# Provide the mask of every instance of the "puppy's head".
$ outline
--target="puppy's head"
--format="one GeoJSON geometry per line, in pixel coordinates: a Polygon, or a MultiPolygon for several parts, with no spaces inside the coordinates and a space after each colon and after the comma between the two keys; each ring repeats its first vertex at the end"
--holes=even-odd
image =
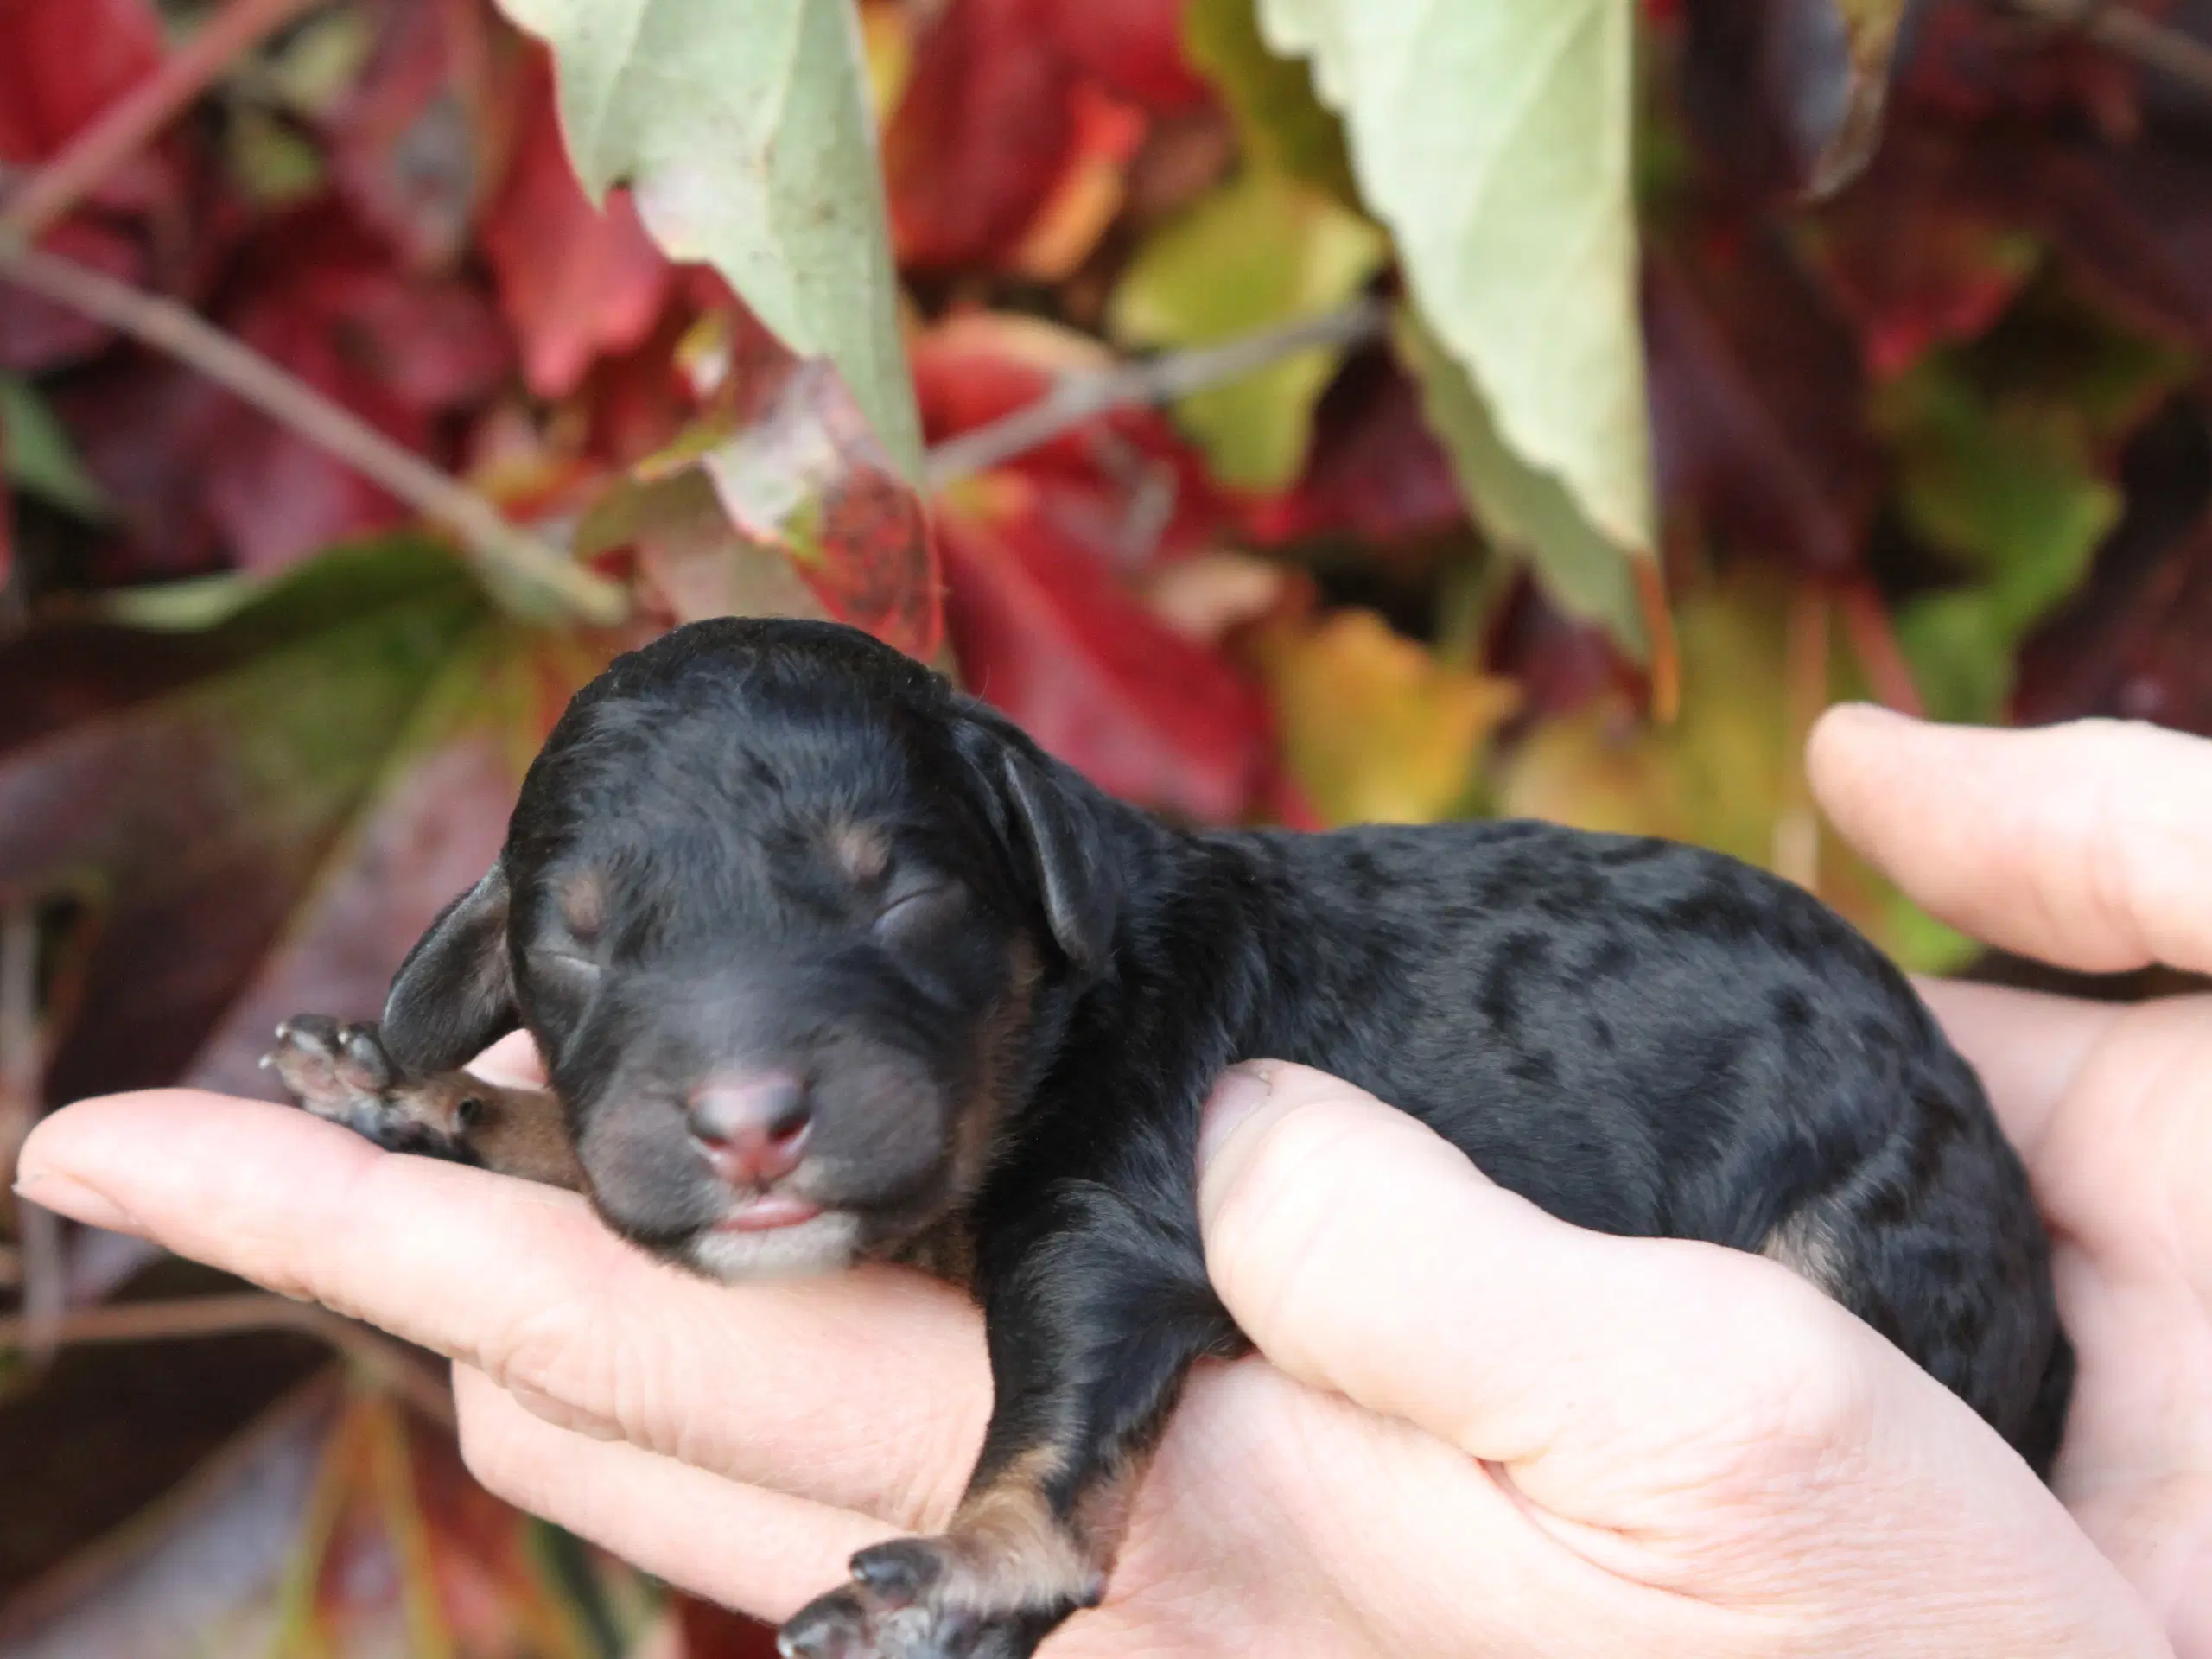
{"type": "Polygon", "coordinates": [[[394,1057],[416,1074],[451,1070],[519,1022],[537,1037],[600,1211],[613,1228],[656,1252],[718,1276],[831,1268],[910,1238],[972,1192],[1003,1111],[1027,1085],[1031,1014],[1039,991],[1096,973],[1110,949],[1119,894],[1091,797],[1014,728],[916,664],[850,629],[787,621],[720,620],[685,627],[619,661],[573,702],[527,775],[500,862],[436,920],[394,979],[383,1027],[394,1057]]]}

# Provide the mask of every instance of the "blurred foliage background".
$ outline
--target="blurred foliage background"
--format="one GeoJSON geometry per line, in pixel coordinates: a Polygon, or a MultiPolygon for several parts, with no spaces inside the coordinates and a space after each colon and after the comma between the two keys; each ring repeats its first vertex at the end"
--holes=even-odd
{"type": "MultiPolygon", "coordinates": [[[[494,854],[520,771],[568,695],[624,646],[683,620],[741,611],[838,615],[940,663],[1104,785],[1193,823],[1335,823],[1521,813],[1707,842],[1812,886],[1912,968],[2027,978],[1913,909],[1824,834],[1802,775],[1802,738],[1821,707],[1852,696],[1973,722],[2118,715],[2212,734],[2212,6],[2202,0],[1506,0],[1458,11],[1382,0],[748,0],[715,10],[649,4],[622,60],[588,46],[590,0],[0,0],[0,1173],[40,1112],[84,1094],[178,1081],[251,1094],[266,1032],[295,1009],[370,1015],[405,946],[494,854]]],[[[770,1651],[759,1628],[675,1596],[474,1488],[455,1456],[442,1376],[375,1334],[21,1206],[0,1207],[0,1652],[715,1656],[770,1651]]]]}

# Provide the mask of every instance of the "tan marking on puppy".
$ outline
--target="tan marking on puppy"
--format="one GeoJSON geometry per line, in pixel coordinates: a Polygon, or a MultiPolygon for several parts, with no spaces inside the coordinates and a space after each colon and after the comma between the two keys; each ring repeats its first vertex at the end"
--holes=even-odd
{"type": "Polygon", "coordinates": [[[587,1178],[572,1144],[559,1101],[550,1092],[502,1087],[463,1072],[453,1072],[392,1090],[390,1098],[422,1121],[466,1147],[489,1170],[581,1192],[588,1190],[587,1178]]]}
{"type": "Polygon", "coordinates": [[[857,886],[870,887],[881,880],[890,866],[890,844],[883,831],[873,824],[842,823],[830,826],[826,842],[836,862],[857,886]]]}
{"type": "Polygon", "coordinates": [[[988,1609],[1096,1605],[1103,1592],[1105,1568],[1079,1536],[1053,1512],[1044,1488],[1065,1466],[1061,1448],[1046,1445],[1024,1452],[985,1485],[964,1497],[941,1541],[957,1577],[944,1592],[961,1604],[988,1609]]]}
{"type": "Polygon", "coordinates": [[[963,1103],[951,1127],[950,1190],[955,1204],[964,1205],[978,1189],[1001,1141],[1001,1131],[1014,1103],[1010,1094],[1020,1077],[1023,1060],[1021,1045],[1027,1033],[1041,968],[1036,946],[1026,938],[1016,938],[1010,946],[1010,971],[1007,992],[982,1027],[978,1045],[977,1083],[974,1096],[963,1103]]]}
{"type": "Polygon", "coordinates": [[[608,891],[604,875],[596,869],[585,868],[564,875],[555,887],[555,901],[564,924],[578,942],[594,943],[605,926],[608,891]]]}

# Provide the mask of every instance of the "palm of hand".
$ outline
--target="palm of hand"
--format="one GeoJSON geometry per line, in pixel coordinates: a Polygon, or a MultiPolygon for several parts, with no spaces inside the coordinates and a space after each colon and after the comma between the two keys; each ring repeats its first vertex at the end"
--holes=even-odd
{"type": "Polygon", "coordinates": [[[2162,1613],[2181,1652],[2212,1651],[2212,1187],[2203,1177],[2212,1167],[2212,997],[2190,997],[2115,1014],[2025,1148],[2040,1199],[2058,1236],[2056,1265],[2064,1316],[2082,1356],[2079,1382],[2055,1485],[2078,1522],[2162,1613]]]}

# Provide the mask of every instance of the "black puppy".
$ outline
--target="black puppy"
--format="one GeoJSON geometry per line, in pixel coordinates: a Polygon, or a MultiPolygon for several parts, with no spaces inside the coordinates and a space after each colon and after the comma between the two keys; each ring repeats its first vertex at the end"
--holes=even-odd
{"type": "Polygon", "coordinates": [[[1133,1483],[1192,1361],[1240,1340],[1207,1282],[1196,1223],[1194,1145],[1202,1098],[1232,1060],[1271,1056],[1324,1068],[1416,1115],[1504,1186],[1588,1229],[1707,1241],[1771,1256],[1811,1280],[1967,1401],[2039,1471],[2049,1470],[2069,1395],[2074,1359],[2054,1313],[2045,1234],[1977,1082],[1902,977],[1867,942],[1803,891],[1718,855],[1522,822],[1291,833],[1185,833],[1103,794],[925,668],[850,629],[783,620],[694,624],[621,659],[575,699],[528,774],[500,861],[435,921],[397,975],[381,1028],[290,1021],[272,1060],[302,1103],[383,1141],[582,1188],[613,1230],[665,1257],[719,1277],[833,1268],[866,1255],[904,1255],[969,1279],[985,1311],[996,1404],[970,1488],[945,1535],[875,1547],[784,1629],[785,1651],[812,1659],[1007,1659],[1101,1597],[1133,1483]],[[518,1022],[538,1041],[554,1096],[493,1090],[454,1070],[518,1022]]]}

